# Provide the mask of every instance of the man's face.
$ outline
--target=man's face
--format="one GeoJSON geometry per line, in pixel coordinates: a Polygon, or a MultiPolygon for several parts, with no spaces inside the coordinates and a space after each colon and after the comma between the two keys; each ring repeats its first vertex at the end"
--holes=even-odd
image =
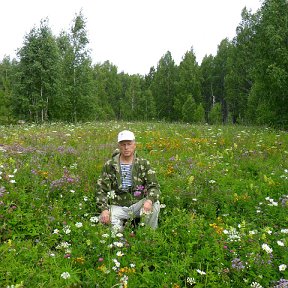
{"type": "Polygon", "coordinates": [[[135,141],[125,140],[120,142],[119,143],[119,147],[121,154],[125,157],[129,157],[133,155],[136,148],[136,144],[135,141]]]}

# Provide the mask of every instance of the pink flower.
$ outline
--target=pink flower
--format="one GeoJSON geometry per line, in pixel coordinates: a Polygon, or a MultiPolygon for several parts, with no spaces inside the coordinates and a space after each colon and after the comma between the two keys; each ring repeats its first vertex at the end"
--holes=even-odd
{"type": "Polygon", "coordinates": [[[135,197],[137,197],[141,196],[142,192],[140,191],[135,191],[134,194],[135,197]]]}
{"type": "Polygon", "coordinates": [[[103,262],[104,260],[101,256],[98,260],[99,262],[103,262]]]}

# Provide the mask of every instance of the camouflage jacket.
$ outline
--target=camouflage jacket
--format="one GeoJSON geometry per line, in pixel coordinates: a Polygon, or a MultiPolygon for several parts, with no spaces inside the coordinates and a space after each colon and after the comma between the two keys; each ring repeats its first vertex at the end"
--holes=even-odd
{"type": "Polygon", "coordinates": [[[103,167],[102,172],[97,182],[96,189],[96,200],[97,208],[100,212],[106,209],[109,209],[109,205],[130,206],[135,203],[144,198],[150,199],[154,202],[159,199],[160,189],[155,172],[151,167],[149,161],[146,160],[137,156],[135,151],[132,167],[132,185],[127,192],[122,189],[121,177],[120,158],[119,150],[117,152],[113,154],[111,159],[106,162],[103,167]]]}

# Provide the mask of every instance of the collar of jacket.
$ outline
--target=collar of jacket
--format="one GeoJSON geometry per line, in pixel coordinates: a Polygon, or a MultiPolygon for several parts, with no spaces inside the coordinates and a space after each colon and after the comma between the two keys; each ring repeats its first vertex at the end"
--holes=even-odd
{"type": "MultiPolygon", "coordinates": [[[[116,172],[117,181],[119,186],[120,191],[122,188],[121,178],[120,171],[120,152],[118,153],[113,153],[112,160],[112,165],[116,172]]],[[[134,155],[134,156],[132,164],[132,188],[133,186],[133,176],[135,172],[134,169],[135,165],[134,164],[138,162],[138,158],[135,150],[134,155]]]]}

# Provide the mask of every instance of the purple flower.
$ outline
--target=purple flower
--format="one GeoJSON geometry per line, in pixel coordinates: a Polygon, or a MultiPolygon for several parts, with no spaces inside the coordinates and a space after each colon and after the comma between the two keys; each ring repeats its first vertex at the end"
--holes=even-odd
{"type": "Polygon", "coordinates": [[[239,258],[236,258],[232,260],[232,268],[235,268],[237,270],[241,270],[245,268],[245,267],[242,262],[239,258]]]}
{"type": "Polygon", "coordinates": [[[66,180],[68,183],[72,183],[76,180],[75,179],[71,177],[67,177],[66,180]]]}
{"type": "Polygon", "coordinates": [[[284,288],[288,287],[288,280],[282,278],[282,279],[279,280],[275,286],[272,287],[274,288],[284,288]]]}
{"type": "Polygon", "coordinates": [[[140,191],[135,191],[134,194],[135,197],[137,197],[141,196],[142,192],[140,191]]]}
{"type": "Polygon", "coordinates": [[[0,187],[0,197],[3,197],[6,191],[5,187],[1,186],[3,187],[0,187]]]}

